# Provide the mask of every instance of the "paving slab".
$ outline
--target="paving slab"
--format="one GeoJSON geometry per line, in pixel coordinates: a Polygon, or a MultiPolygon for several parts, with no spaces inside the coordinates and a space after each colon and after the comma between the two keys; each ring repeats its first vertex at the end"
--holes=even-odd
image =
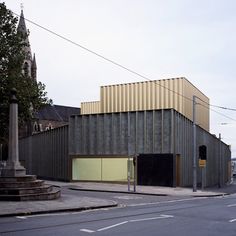
{"type": "MultiPolygon", "coordinates": [[[[134,189],[132,185],[130,187],[130,191],[128,191],[128,187],[127,184],[101,183],[81,182],[77,182],[79,183],[70,183],[70,188],[75,190],[82,191],[98,191],[109,192],[130,193],[151,195],[162,196],[174,196],[179,197],[183,196],[194,197],[211,197],[227,195],[227,191],[224,192],[220,191],[212,191],[211,189],[203,190],[197,190],[197,192],[192,192],[194,191],[190,188],[184,188],[178,187],[174,188],[172,187],[150,186],[136,186],[136,192],[132,191],[134,189]]],[[[60,187],[61,186],[66,185],[66,183],[58,183],[60,187]]],[[[55,181],[54,184],[58,184],[55,181]]]]}
{"type": "Polygon", "coordinates": [[[72,211],[79,211],[91,209],[97,209],[99,208],[114,207],[118,204],[114,201],[103,199],[87,197],[77,197],[72,195],[66,194],[62,192],[61,198],[56,200],[40,201],[21,201],[17,202],[13,201],[0,201],[0,217],[15,216],[19,216],[35,214],[42,214],[59,212],[72,211]]]}
{"type": "Polygon", "coordinates": [[[68,182],[50,181],[46,181],[46,183],[51,185],[58,186],[62,188],[62,193],[61,198],[56,200],[42,201],[22,201],[18,202],[12,201],[0,201],[0,217],[13,216],[18,216],[34,214],[39,214],[59,212],[72,211],[79,211],[91,209],[95,209],[109,207],[113,207],[117,206],[117,202],[109,200],[96,198],[76,196],[63,191],[63,189],[73,189],[79,191],[92,191],[113,192],[131,194],[141,194],[162,196],[185,197],[213,197],[236,193],[236,184],[232,184],[223,188],[210,188],[203,190],[198,190],[197,192],[193,192],[191,188],[177,188],[154,186],[136,186],[136,193],[133,192],[133,185],[130,186],[130,190],[129,192],[127,184],[102,183],[86,182],[68,182]]]}

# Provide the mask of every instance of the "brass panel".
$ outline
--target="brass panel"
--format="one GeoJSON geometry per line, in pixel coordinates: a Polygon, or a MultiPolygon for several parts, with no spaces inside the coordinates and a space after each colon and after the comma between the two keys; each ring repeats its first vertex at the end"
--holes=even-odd
{"type": "Polygon", "coordinates": [[[182,78],[177,78],[160,80],[140,82],[105,86],[101,86],[100,92],[101,102],[85,103],[81,104],[81,114],[104,113],[134,111],[144,110],[161,109],[167,109],[172,108],[179,112],[192,121],[192,109],[193,111],[192,103],[193,95],[198,96],[196,111],[197,116],[196,118],[197,124],[209,132],[209,99],[185,78],[181,77],[182,78]]]}
{"type": "Polygon", "coordinates": [[[101,108],[100,107],[100,101],[94,101],[92,102],[82,102],[81,105],[81,114],[93,114],[100,113],[101,108]]]}
{"type": "Polygon", "coordinates": [[[72,161],[72,170],[73,168],[72,175],[72,180],[87,181],[119,181],[126,182],[127,180],[128,164],[127,166],[128,157],[120,158],[115,158],[111,156],[109,157],[105,157],[103,158],[99,156],[95,156],[92,158],[88,156],[89,157],[85,157],[73,158],[72,161]]]}

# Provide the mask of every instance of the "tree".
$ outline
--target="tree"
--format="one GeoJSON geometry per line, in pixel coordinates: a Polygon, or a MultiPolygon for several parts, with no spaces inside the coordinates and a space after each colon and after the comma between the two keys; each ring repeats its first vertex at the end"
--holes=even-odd
{"type": "Polygon", "coordinates": [[[20,127],[33,119],[33,114],[32,110],[37,111],[46,104],[52,103],[52,101],[47,98],[47,94],[45,90],[45,85],[40,82],[33,81],[27,74],[22,73],[22,66],[25,58],[24,47],[27,46],[25,40],[27,36],[17,31],[17,18],[13,16],[12,12],[6,8],[5,3],[0,3],[0,143],[7,142],[8,138],[9,109],[9,100],[10,90],[14,87],[17,91],[18,104],[19,122],[20,127]]]}

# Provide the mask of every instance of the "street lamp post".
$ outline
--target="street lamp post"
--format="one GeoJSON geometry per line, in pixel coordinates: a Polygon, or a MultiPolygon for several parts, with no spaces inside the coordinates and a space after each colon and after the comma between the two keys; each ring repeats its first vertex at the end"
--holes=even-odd
{"type": "Polygon", "coordinates": [[[222,176],[221,178],[222,174],[222,162],[221,158],[222,160],[221,155],[221,133],[219,133],[219,188],[223,187],[222,186],[222,180],[221,182],[222,176]]]}
{"type": "Polygon", "coordinates": [[[196,155],[196,97],[194,94],[193,99],[193,192],[197,192],[197,167],[196,158],[197,160],[196,155]]]}

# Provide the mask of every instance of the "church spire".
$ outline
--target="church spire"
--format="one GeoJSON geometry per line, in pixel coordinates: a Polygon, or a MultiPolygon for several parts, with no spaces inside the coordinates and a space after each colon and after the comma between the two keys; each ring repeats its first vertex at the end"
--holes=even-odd
{"type": "Polygon", "coordinates": [[[24,46],[25,59],[22,68],[22,72],[30,77],[34,80],[36,80],[37,77],[36,72],[37,74],[37,69],[36,65],[35,54],[33,60],[32,57],[31,49],[28,36],[29,32],[26,26],[23,10],[23,6],[21,6],[21,13],[17,29],[17,31],[25,36],[25,40],[26,46],[24,46]]]}
{"type": "Polygon", "coordinates": [[[27,35],[28,31],[27,33],[26,23],[25,25],[25,20],[24,16],[23,9],[21,9],[21,13],[19,23],[17,29],[17,31],[23,33],[21,34],[27,35]]]}
{"type": "Polygon", "coordinates": [[[36,58],[34,53],[32,64],[31,67],[31,76],[33,80],[37,81],[37,71],[36,58]]]}
{"type": "Polygon", "coordinates": [[[23,9],[21,9],[21,13],[19,23],[17,28],[17,32],[18,32],[24,35],[25,36],[25,40],[26,46],[24,48],[25,53],[26,57],[26,60],[32,60],[32,57],[30,45],[29,41],[28,34],[29,33],[26,27],[25,19],[24,16],[23,9]]]}

